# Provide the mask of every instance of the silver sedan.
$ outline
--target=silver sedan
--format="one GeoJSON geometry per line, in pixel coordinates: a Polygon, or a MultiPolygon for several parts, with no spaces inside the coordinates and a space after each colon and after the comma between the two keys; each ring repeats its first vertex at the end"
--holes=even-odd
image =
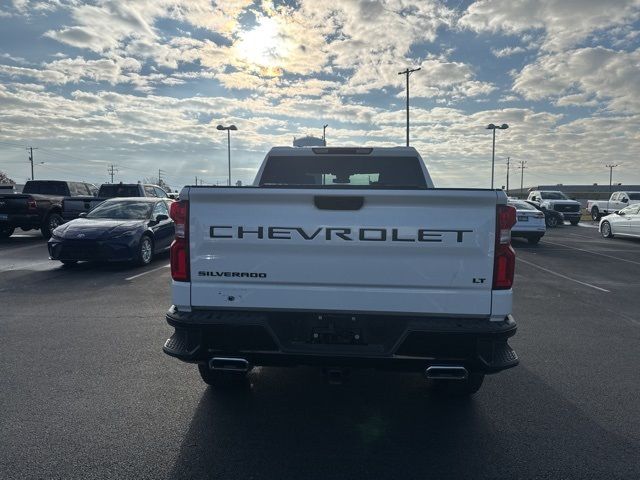
{"type": "Polygon", "coordinates": [[[600,221],[599,230],[603,237],[608,238],[619,236],[633,237],[640,238],[640,204],[634,204],[604,217],[600,221]]]}

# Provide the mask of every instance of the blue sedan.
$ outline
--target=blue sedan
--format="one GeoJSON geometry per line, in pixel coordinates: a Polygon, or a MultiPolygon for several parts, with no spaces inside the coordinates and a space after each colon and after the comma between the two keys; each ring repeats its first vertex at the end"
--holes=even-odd
{"type": "Polygon", "coordinates": [[[173,221],[169,217],[169,206],[172,200],[153,198],[114,198],[101,203],[87,214],[60,226],[54,230],[48,244],[50,258],[68,264],[85,261],[134,262],[145,265],[151,262],[155,254],[168,250],[174,237],[175,229],[173,221]]]}

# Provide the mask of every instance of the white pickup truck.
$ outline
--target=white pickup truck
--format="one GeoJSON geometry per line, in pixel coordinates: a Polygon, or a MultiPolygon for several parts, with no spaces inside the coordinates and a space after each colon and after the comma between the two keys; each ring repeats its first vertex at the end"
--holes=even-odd
{"type": "Polygon", "coordinates": [[[517,332],[511,313],[515,255],[510,243],[510,230],[517,219],[502,190],[436,189],[418,153],[414,148],[275,148],[268,153],[252,187],[186,186],[170,210],[176,225],[176,238],[171,249],[172,303],[165,319],[176,330],[164,345],[164,353],[196,364],[205,383],[220,386],[245,375],[254,366],[316,365],[325,368],[331,378],[339,377],[345,367],[370,367],[422,372],[437,390],[459,394],[476,393],[485,375],[516,366],[519,359],[506,340],[517,332]]]}
{"type": "Polygon", "coordinates": [[[588,200],[586,208],[594,221],[599,221],[602,216],[608,215],[629,206],[640,202],[640,192],[624,191],[618,191],[611,194],[610,199],[598,201],[594,200],[588,200]]]}

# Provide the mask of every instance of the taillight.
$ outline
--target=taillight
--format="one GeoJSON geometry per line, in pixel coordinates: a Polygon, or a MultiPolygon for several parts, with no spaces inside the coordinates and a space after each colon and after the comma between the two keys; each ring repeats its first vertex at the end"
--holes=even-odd
{"type": "Polygon", "coordinates": [[[189,203],[185,200],[172,203],[170,209],[170,215],[175,224],[175,238],[171,246],[170,252],[171,274],[174,281],[179,281],[186,282],[190,281],[189,260],[188,217],[189,219],[189,203]]]}
{"type": "Polygon", "coordinates": [[[497,205],[494,267],[493,282],[493,290],[510,289],[513,284],[515,269],[515,252],[511,245],[511,228],[516,224],[516,208],[506,205],[497,205]]]}
{"type": "Polygon", "coordinates": [[[27,200],[27,207],[29,211],[36,211],[37,209],[37,204],[35,200],[31,197],[30,196],[27,200]]]}

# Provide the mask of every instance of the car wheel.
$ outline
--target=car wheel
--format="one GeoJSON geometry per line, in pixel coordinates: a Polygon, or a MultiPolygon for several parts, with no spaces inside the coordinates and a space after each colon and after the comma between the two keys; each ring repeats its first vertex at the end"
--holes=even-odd
{"type": "Polygon", "coordinates": [[[7,225],[5,226],[0,226],[0,238],[5,239],[10,237],[13,233],[15,229],[16,228],[7,225]]]}
{"type": "Polygon", "coordinates": [[[573,226],[577,226],[580,220],[581,219],[577,219],[575,220],[570,220],[571,225],[573,226]]]}
{"type": "Polygon", "coordinates": [[[51,237],[53,230],[64,223],[63,218],[59,214],[55,213],[50,213],[46,218],[44,223],[41,228],[41,232],[44,238],[48,239],[51,237]]]}
{"type": "Polygon", "coordinates": [[[604,238],[611,238],[614,236],[612,232],[611,226],[609,222],[605,221],[606,222],[603,222],[600,228],[601,234],[604,238]]]}
{"type": "Polygon", "coordinates": [[[545,222],[546,226],[552,228],[557,227],[558,223],[558,218],[554,215],[550,215],[545,218],[545,222]]]}
{"type": "Polygon", "coordinates": [[[531,237],[528,237],[528,243],[532,245],[537,245],[540,241],[542,237],[540,236],[535,236],[531,237]]]}
{"type": "Polygon", "coordinates": [[[226,371],[214,370],[210,369],[207,364],[198,364],[199,373],[202,379],[207,385],[217,387],[223,389],[240,389],[246,387],[248,383],[247,380],[247,372],[226,371]]]}
{"type": "Polygon", "coordinates": [[[477,393],[482,385],[485,375],[481,373],[470,373],[466,380],[428,380],[428,385],[434,394],[450,396],[469,396],[477,393]]]}
{"type": "Polygon", "coordinates": [[[78,263],[78,260],[60,260],[61,263],[66,266],[74,265],[78,263]]]}
{"type": "Polygon", "coordinates": [[[591,217],[593,221],[599,221],[601,218],[601,214],[599,211],[598,207],[596,207],[594,206],[591,210],[591,217]]]}
{"type": "Polygon", "coordinates": [[[143,235],[140,241],[138,252],[138,263],[141,265],[147,265],[152,262],[153,256],[153,241],[149,235],[143,235]]]}

